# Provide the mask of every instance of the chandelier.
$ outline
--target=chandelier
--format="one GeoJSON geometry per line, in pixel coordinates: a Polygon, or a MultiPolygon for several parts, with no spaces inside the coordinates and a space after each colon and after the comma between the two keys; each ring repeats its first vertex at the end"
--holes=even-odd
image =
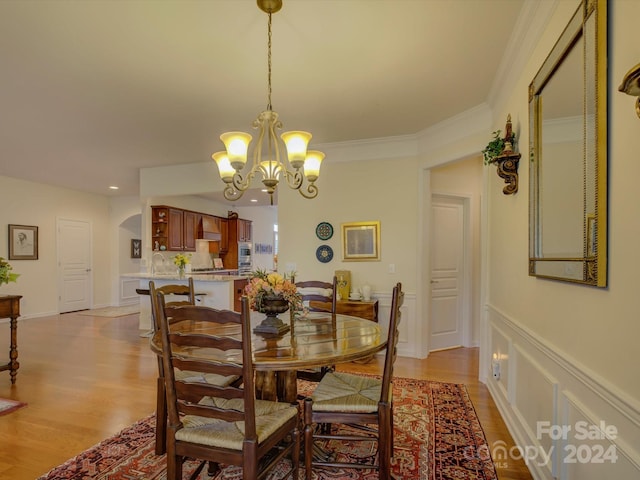
{"type": "Polygon", "coordinates": [[[225,132],[220,137],[227,150],[214,153],[212,157],[218,168],[220,177],[225,184],[224,197],[231,201],[239,199],[249,187],[254,176],[260,175],[266,191],[271,197],[271,204],[273,204],[273,195],[282,176],[289,187],[298,191],[304,197],[310,199],[316,197],[319,191],[314,182],[318,179],[321,163],[325,155],[321,151],[307,150],[307,146],[312,136],[309,132],[299,131],[283,132],[280,139],[275,132],[282,129],[282,123],[279,119],[278,113],[272,110],[271,97],[272,90],[271,77],[272,14],[278,12],[282,6],[282,0],[257,0],[258,7],[268,15],[268,100],[266,110],[261,112],[251,125],[258,130],[257,140],[253,148],[251,169],[245,173],[241,173],[247,163],[247,155],[252,136],[244,132],[225,132]],[[288,165],[284,162],[283,147],[288,158],[288,165]]]}

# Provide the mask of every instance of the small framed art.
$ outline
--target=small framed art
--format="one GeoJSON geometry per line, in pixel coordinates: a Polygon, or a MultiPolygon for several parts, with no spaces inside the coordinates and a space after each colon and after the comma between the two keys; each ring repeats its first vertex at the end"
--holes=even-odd
{"type": "Polygon", "coordinates": [[[380,221],[372,221],[370,222],[363,222],[345,223],[341,224],[342,230],[343,261],[380,261],[380,221]]]}
{"type": "Polygon", "coordinates": [[[137,259],[141,258],[141,240],[139,239],[131,239],[131,258],[137,259]]]}
{"type": "Polygon", "coordinates": [[[9,224],[8,227],[8,241],[9,251],[8,256],[9,260],[38,260],[38,226],[13,225],[9,224]]]}

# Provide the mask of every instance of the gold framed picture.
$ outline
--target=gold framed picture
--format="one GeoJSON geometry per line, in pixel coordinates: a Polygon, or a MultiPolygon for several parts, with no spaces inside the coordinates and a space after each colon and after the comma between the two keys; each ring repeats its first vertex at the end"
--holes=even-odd
{"type": "Polygon", "coordinates": [[[380,221],[369,221],[367,222],[359,222],[345,223],[341,224],[342,236],[343,261],[380,261],[380,221]]]}
{"type": "Polygon", "coordinates": [[[8,241],[9,251],[8,260],[38,260],[38,226],[12,225],[10,223],[8,230],[9,237],[8,241]]]}

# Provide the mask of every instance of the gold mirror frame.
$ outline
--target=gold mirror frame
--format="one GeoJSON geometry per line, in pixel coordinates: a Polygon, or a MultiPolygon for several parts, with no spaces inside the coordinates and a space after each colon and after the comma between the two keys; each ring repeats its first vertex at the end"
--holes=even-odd
{"type": "Polygon", "coordinates": [[[583,0],[529,87],[530,161],[530,236],[529,275],[538,277],[602,287],[607,287],[607,6],[606,0],[583,0]],[[573,92],[577,92],[578,113],[571,117],[571,110],[558,108],[573,92]],[[573,140],[567,140],[567,130],[574,132],[573,140]],[[553,103],[555,89],[562,95],[553,103]],[[577,66],[582,68],[570,70],[570,66],[577,66]]]}

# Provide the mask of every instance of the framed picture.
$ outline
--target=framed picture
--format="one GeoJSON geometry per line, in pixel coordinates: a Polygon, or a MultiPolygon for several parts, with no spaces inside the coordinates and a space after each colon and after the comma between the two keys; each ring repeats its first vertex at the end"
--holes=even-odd
{"type": "Polygon", "coordinates": [[[141,258],[141,239],[131,239],[131,258],[137,259],[141,258]]]}
{"type": "Polygon", "coordinates": [[[380,261],[380,221],[372,221],[370,222],[363,222],[345,223],[341,224],[342,231],[343,261],[380,261]]]}
{"type": "Polygon", "coordinates": [[[9,260],[38,260],[38,226],[13,225],[9,224],[8,227],[8,238],[9,252],[8,256],[9,260]]]}

